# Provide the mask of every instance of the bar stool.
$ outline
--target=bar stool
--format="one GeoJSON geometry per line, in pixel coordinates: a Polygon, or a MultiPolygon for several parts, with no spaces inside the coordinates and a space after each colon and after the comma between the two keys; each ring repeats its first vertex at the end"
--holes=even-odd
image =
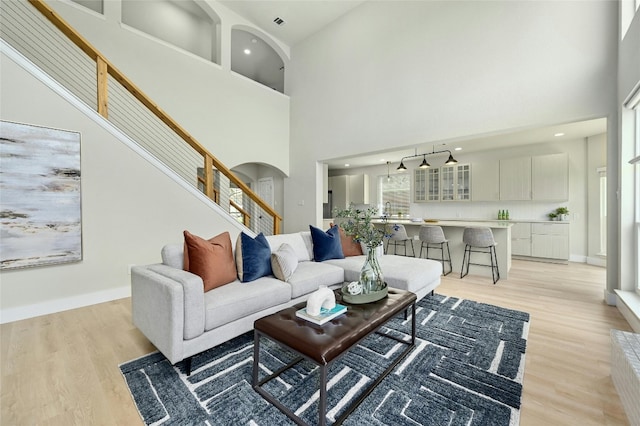
{"type": "Polygon", "coordinates": [[[441,254],[440,258],[430,258],[432,259],[441,261],[443,268],[443,275],[447,275],[452,272],[452,266],[451,257],[448,240],[446,239],[443,231],[440,226],[426,225],[420,226],[419,237],[421,244],[419,257],[421,258],[423,248],[426,248],[426,258],[429,259],[429,248],[440,250],[441,254]],[[448,262],[450,270],[446,273],[445,265],[445,261],[448,262]],[[448,255],[445,259],[444,253],[445,243],[448,255]]]}
{"type": "Polygon", "coordinates": [[[496,244],[491,229],[487,227],[466,227],[463,232],[463,242],[465,246],[460,278],[462,278],[468,274],[470,264],[481,266],[491,267],[493,281],[494,285],[500,278],[496,250],[496,244]],[[491,264],[485,264],[471,263],[470,258],[472,252],[489,254],[491,264]],[[465,270],[465,261],[466,263],[466,273],[465,270]]]}
{"type": "Polygon", "coordinates": [[[400,224],[394,224],[390,225],[390,231],[391,233],[388,239],[386,248],[384,252],[388,253],[389,244],[393,244],[394,248],[394,256],[397,251],[397,245],[401,243],[404,248],[404,256],[408,256],[407,251],[407,241],[412,249],[412,256],[415,257],[415,253],[412,240],[408,236],[404,225],[400,224]]]}

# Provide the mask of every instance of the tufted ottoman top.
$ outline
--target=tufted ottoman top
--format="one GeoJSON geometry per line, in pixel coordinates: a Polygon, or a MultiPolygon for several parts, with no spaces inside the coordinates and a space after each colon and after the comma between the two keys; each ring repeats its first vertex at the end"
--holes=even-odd
{"type": "Polygon", "coordinates": [[[347,306],[347,313],[337,317],[321,326],[306,321],[295,316],[295,312],[304,307],[306,303],[301,303],[255,321],[254,328],[269,337],[320,364],[326,365],[342,354],[369,334],[376,330],[390,319],[415,303],[416,297],[415,293],[392,288],[388,288],[388,297],[373,303],[357,305],[353,305],[342,301],[340,291],[336,289],[336,302],[347,306]]]}

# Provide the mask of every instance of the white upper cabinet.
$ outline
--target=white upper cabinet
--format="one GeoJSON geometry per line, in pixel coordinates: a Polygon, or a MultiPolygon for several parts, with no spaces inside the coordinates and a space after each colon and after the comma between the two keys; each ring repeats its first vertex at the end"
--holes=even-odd
{"type": "Polygon", "coordinates": [[[527,157],[513,158],[500,160],[500,200],[508,200],[512,201],[523,200],[564,201],[568,200],[568,158],[566,153],[555,154],[527,157]]]}
{"type": "Polygon", "coordinates": [[[328,177],[329,187],[332,192],[333,199],[332,199],[334,208],[344,209],[349,207],[350,203],[357,204],[369,204],[369,175],[365,174],[359,175],[345,175],[328,177]]]}
{"type": "Polygon", "coordinates": [[[499,165],[497,160],[489,161],[482,160],[473,164],[472,175],[472,201],[498,201],[500,197],[499,165]]]}
{"type": "Polygon", "coordinates": [[[469,201],[471,196],[471,169],[469,164],[457,165],[443,166],[439,168],[417,169],[414,172],[414,202],[447,201],[469,201]]]}
{"type": "Polygon", "coordinates": [[[531,200],[531,157],[520,157],[500,160],[499,171],[500,169],[500,200],[531,200]]]}
{"type": "Polygon", "coordinates": [[[568,157],[566,153],[553,154],[532,157],[532,200],[563,201],[568,200],[568,157]]]}
{"type": "Polygon", "coordinates": [[[365,174],[361,174],[359,175],[352,175],[348,176],[349,183],[348,204],[352,203],[357,205],[360,204],[369,204],[369,175],[365,174]]]}

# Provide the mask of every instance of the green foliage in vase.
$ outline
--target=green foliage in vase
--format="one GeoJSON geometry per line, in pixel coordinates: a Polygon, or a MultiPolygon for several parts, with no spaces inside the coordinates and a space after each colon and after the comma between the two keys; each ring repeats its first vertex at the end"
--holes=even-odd
{"type": "Polygon", "coordinates": [[[373,217],[377,216],[377,209],[372,207],[365,210],[357,209],[352,206],[343,210],[335,209],[336,217],[344,220],[337,221],[342,229],[357,242],[365,244],[368,249],[374,249],[380,245],[385,237],[389,237],[385,234],[384,229],[376,228],[372,222],[373,217]]]}
{"type": "Polygon", "coordinates": [[[555,211],[556,214],[559,215],[565,215],[569,213],[569,211],[567,207],[558,207],[555,211]]]}

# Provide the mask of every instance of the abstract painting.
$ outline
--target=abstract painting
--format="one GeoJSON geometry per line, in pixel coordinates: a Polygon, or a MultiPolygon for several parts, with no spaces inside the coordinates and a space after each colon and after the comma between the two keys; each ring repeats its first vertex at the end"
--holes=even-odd
{"type": "Polygon", "coordinates": [[[0,270],[81,261],[82,257],[81,196],[80,133],[5,121],[0,121],[0,270]]]}

